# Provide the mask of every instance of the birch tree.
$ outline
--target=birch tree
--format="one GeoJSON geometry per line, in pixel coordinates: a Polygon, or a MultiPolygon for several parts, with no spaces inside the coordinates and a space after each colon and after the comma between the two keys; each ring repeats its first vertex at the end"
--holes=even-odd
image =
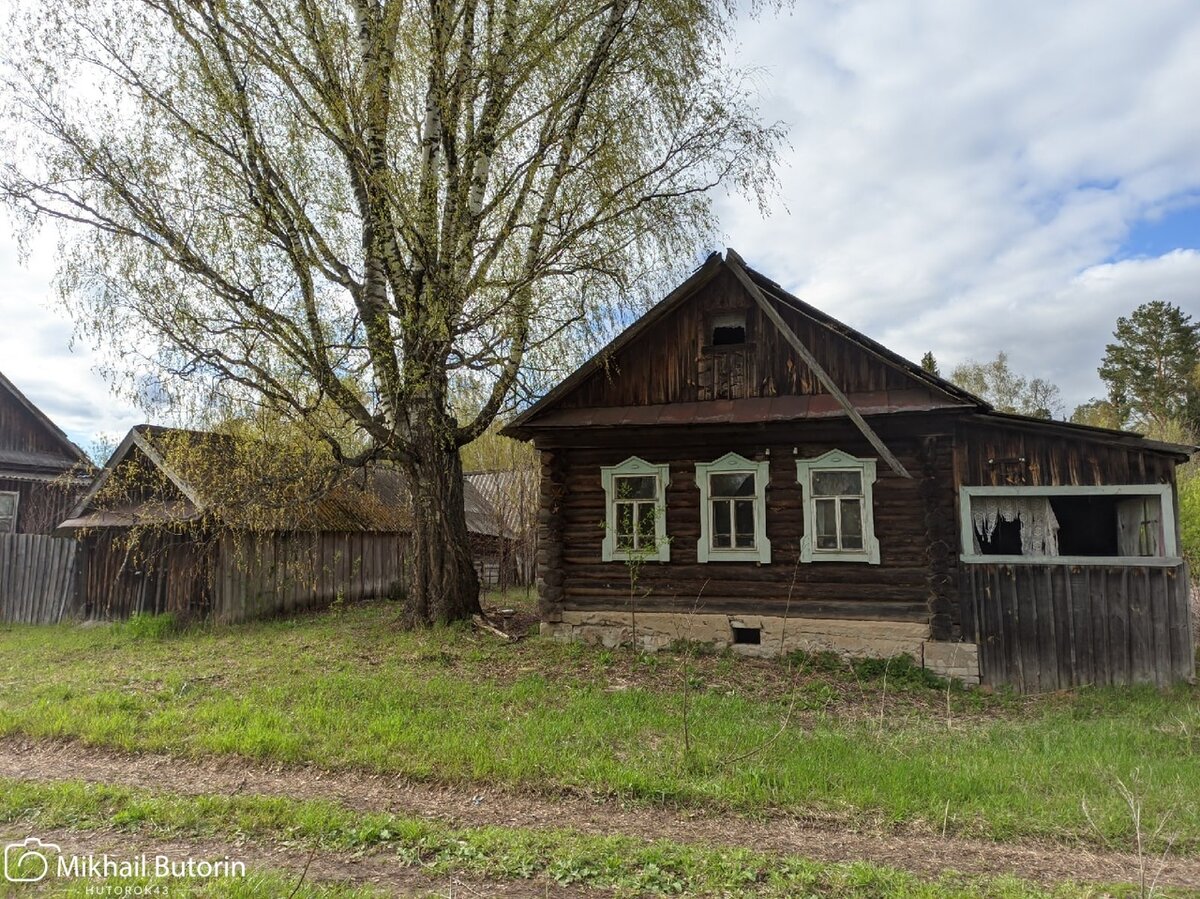
{"type": "Polygon", "coordinates": [[[4,73],[7,136],[2,192],[28,228],[56,222],[62,236],[60,290],[88,338],[115,351],[122,367],[154,375],[175,396],[198,387],[260,404],[308,427],[342,464],[394,464],[408,473],[416,519],[410,618],[416,624],[453,620],[478,611],[478,585],[468,550],[459,448],[485,431],[566,336],[577,336],[614,297],[629,296],[640,274],[690,258],[713,234],[713,189],[761,190],[780,132],[759,122],[744,75],[729,64],[727,49],[736,10],[732,0],[181,0],[18,0],[9,28],[4,73]],[[487,384],[480,402],[463,417],[454,416],[450,399],[460,376],[487,384]]]}

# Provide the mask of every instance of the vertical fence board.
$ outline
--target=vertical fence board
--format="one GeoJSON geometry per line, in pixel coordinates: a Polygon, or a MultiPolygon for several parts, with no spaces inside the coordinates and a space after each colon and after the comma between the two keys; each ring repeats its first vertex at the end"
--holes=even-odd
{"type": "Polygon", "coordinates": [[[37,534],[0,535],[0,622],[26,624],[47,624],[56,622],[76,610],[76,568],[78,549],[74,540],[37,534]]]}
{"type": "Polygon", "coordinates": [[[1086,684],[1121,685],[1139,683],[1168,684],[1194,678],[1194,646],[1188,607],[1186,566],[1170,568],[1086,566],[1074,571],[1063,566],[973,564],[966,582],[974,594],[982,681],[995,685],[1007,683],[1026,693],[1086,684]]]}

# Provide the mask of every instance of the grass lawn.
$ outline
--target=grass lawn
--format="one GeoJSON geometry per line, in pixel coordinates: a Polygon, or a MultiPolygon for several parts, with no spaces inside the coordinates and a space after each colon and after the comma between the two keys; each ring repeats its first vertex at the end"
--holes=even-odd
{"type": "Polygon", "coordinates": [[[1032,699],[930,687],[914,672],[874,665],[840,669],[824,660],[798,666],[717,656],[645,656],[530,640],[512,646],[464,628],[405,634],[394,625],[398,607],[380,603],[292,620],[166,634],[152,625],[0,629],[0,732],[189,755],[221,754],[393,772],[428,780],[472,781],[613,795],[640,801],[719,806],[750,812],[776,808],[997,838],[1060,837],[1130,849],[1134,823],[1119,783],[1136,793],[1146,825],[1169,813],[1175,853],[1200,855],[1200,689],[1097,690],[1032,699]],[[684,745],[682,687],[687,662],[689,750],[684,745]]]}
{"type": "MultiPolygon", "coordinates": [[[[730,896],[734,895],[850,897],[921,897],[925,899],[968,899],[973,896],[1000,899],[1080,899],[1102,895],[1135,895],[1132,887],[1095,888],[1066,883],[1049,892],[1011,877],[965,878],[953,874],[932,883],[891,868],[864,863],[831,864],[740,849],[718,849],[616,836],[592,836],[564,829],[535,830],[503,827],[451,828],[435,822],[388,815],[355,813],[331,803],[255,797],[178,797],[75,783],[42,784],[0,780],[0,823],[18,819],[38,829],[70,827],[76,831],[117,827],[125,833],[158,837],[215,838],[308,846],[350,854],[390,853],[407,866],[417,866],[433,876],[455,873],[513,882],[539,878],[555,883],[615,890],[618,895],[730,896]]],[[[257,873],[250,883],[231,878],[210,892],[195,884],[199,896],[288,895],[291,887],[275,875],[257,873]]],[[[335,888],[312,887],[311,897],[365,895],[335,888]]],[[[79,885],[68,885],[63,895],[75,895],[79,885]]],[[[171,881],[171,895],[176,895],[177,881],[171,881]]],[[[1181,890],[1163,894],[1183,897],[1181,890]]]]}

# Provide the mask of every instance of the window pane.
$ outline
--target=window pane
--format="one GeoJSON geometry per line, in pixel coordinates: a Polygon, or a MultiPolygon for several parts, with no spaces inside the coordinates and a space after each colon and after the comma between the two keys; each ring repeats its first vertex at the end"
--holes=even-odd
{"type": "Polygon", "coordinates": [[[0,518],[8,518],[13,516],[16,503],[16,495],[12,493],[0,493],[0,518]]]}
{"type": "Polygon", "coordinates": [[[729,548],[731,544],[731,534],[730,503],[726,501],[713,501],[711,505],[713,516],[712,520],[713,526],[712,544],[714,548],[729,548]]]}
{"type": "Polygon", "coordinates": [[[812,476],[813,494],[817,496],[862,495],[861,473],[857,471],[813,471],[812,476]]]}
{"type": "Polygon", "coordinates": [[[755,504],[753,500],[739,500],[735,502],[736,547],[741,548],[753,548],[755,544],[755,504]]]}
{"type": "Polygon", "coordinates": [[[0,517],[0,534],[4,534],[15,533],[15,518],[10,516],[11,517],[0,517]]]}
{"type": "Polygon", "coordinates": [[[817,500],[815,504],[816,520],[816,548],[821,549],[838,549],[836,518],[836,500],[817,500]]]}
{"type": "Polygon", "coordinates": [[[655,505],[651,502],[637,503],[638,539],[638,547],[647,547],[652,546],[656,543],[655,532],[655,505]]]}
{"type": "Polygon", "coordinates": [[[863,546],[862,519],[862,509],[861,500],[853,499],[842,499],[841,504],[841,543],[843,549],[852,550],[861,550],[863,546]]]}
{"type": "Polygon", "coordinates": [[[634,544],[633,532],[634,508],[632,503],[621,502],[616,504],[616,518],[617,546],[622,549],[632,549],[634,544]]]}
{"type": "Polygon", "coordinates": [[[615,481],[616,497],[623,499],[654,499],[656,492],[656,483],[657,479],[653,476],[638,476],[634,477],[617,477],[615,481]]]}
{"type": "Polygon", "coordinates": [[[755,495],[754,474],[747,472],[728,474],[716,474],[711,476],[710,485],[710,495],[714,497],[726,497],[751,496],[755,495]]]}

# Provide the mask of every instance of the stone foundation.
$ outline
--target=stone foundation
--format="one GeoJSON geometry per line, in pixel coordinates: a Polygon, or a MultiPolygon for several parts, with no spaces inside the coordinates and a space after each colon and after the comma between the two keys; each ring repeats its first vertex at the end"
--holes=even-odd
{"type": "Polygon", "coordinates": [[[967,684],[976,685],[980,683],[980,674],[978,656],[978,646],[973,643],[961,643],[926,641],[923,646],[922,666],[942,677],[957,679],[967,684]]]}
{"type": "Polygon", "coordinates": [[[888,658],[906,653],[939,676],[954,677],[972,685],[979,682],[977,647],[973,644],[936,642],[929,640],[929,625],[913,623],[843,619],[797,618],[751,615],[734,616],[708,613],[683,614],[650,612],[632,614],[620,611],[563,611],[561,621],[541,623],[541,633],[564,642],[574,640],[611,647],[635,642],[643,650],[653,652],[680,640],[708,643],[744,656],[770,657],[801,650],[811,653],[829,651],[848,658],[888,658]],[[758,631],[759,643],[735,642],[735,630],[758,631]]]}

